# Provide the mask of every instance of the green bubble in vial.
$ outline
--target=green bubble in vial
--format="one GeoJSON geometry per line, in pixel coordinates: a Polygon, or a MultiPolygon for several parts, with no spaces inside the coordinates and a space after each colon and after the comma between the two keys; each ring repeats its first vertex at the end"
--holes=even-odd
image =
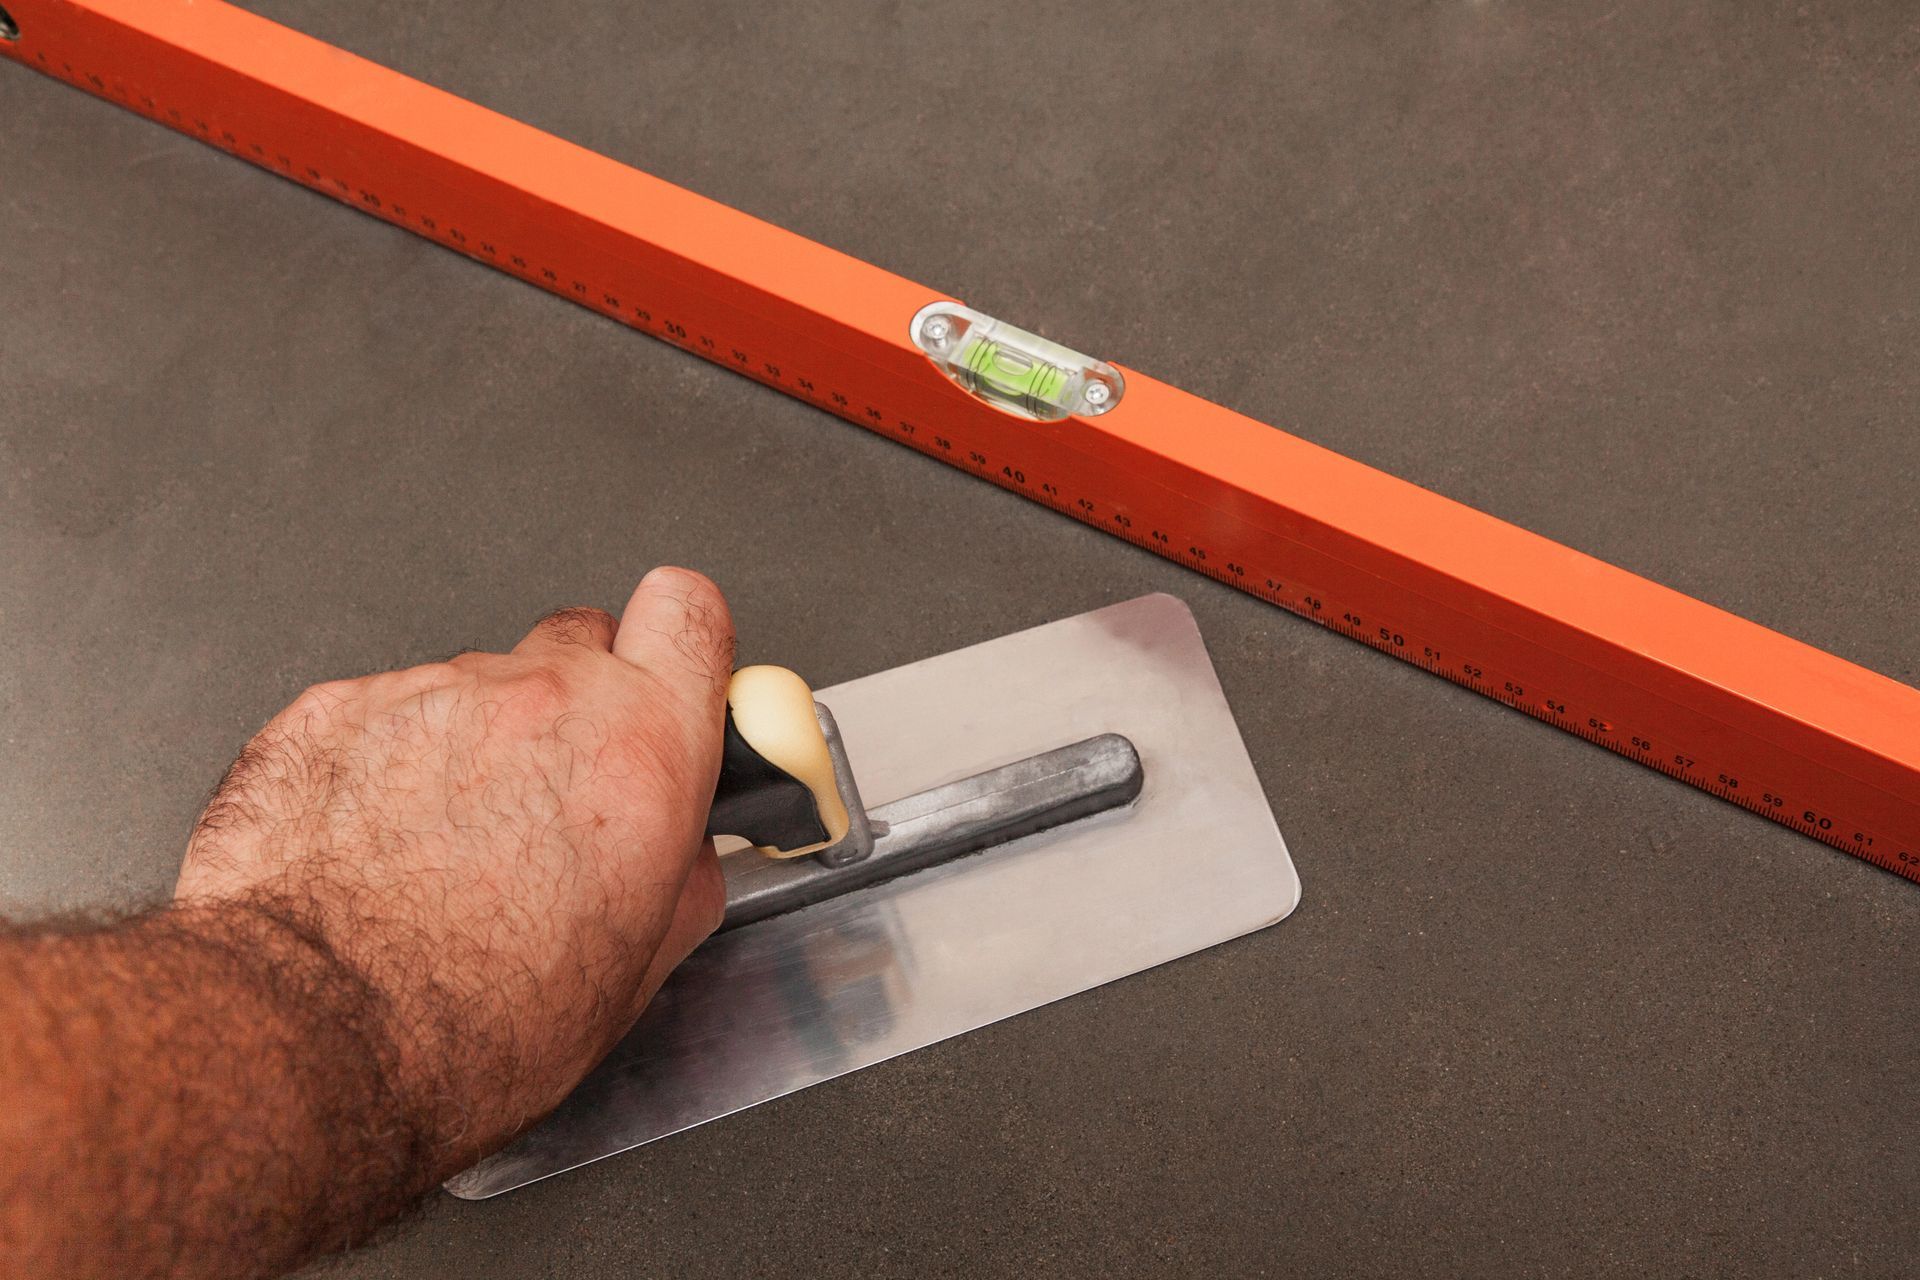
{"type": "Polygon", "coordinates": [[[1013,350],[991,339],[975,338],[963,347],[957,362],[989,390],[1010,400],[1022,402],[1033,412],[1057,406],[1057,397],[1068,381],[1068,375],[1057,366],[1013,350]]]}

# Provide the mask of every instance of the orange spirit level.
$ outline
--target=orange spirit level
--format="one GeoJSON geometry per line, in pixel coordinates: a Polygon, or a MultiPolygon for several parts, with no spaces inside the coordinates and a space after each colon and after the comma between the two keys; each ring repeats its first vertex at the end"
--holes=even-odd
{"type": "Polygon", "coordinates": [[[1167,385],[1041,340],[911,282],[216,0],[2,0],[1,54],[591,308],[1910,879],[1920,880],[1920,692],[1167,385]]]}

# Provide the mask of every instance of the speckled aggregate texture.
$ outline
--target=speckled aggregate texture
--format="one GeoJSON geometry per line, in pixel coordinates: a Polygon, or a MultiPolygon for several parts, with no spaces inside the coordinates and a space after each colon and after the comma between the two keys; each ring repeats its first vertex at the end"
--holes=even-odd
{"type": "MultiPolygon", "coordinates": [[[[1156,589],[1192,603],[1302,873],[1306,901],[1282,927],[488,1204],[440,1201],[331,1272],[343,1277],[1426,1275],[1912,1275],[1920,1265],[1920,890],[629,331],[18,68],[0,71],[0,900],[11,910],[132,903],[162,893],[205,790],[251,730],[310,681],[508,643],[551,606],[616,603],[651,564],[694,564],[730,591],[747,660],[781,660],[827,684],[1156,589]]],[[[1908,0],[1837,3],[1057,3],[752,5],[273,2],[261,11],[611,155],[1911,682],[1920,584],[1920,16],[1908,0]]]]}

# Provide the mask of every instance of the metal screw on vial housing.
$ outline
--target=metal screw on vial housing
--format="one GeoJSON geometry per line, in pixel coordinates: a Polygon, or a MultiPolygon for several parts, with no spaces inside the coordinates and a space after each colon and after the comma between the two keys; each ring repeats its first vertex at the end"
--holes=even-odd
{"type": "Polygon", "coordinates": [[[1059,422],[1073,416],[1092,417],[1111,411],[1124,396],[1125,383],[1121,372],[1113,366],[955,303],[935,302],[917,313],[909,329],[914,342],[942,373],[973,396],[1013,416],[1041,422],[1059,422]]]}

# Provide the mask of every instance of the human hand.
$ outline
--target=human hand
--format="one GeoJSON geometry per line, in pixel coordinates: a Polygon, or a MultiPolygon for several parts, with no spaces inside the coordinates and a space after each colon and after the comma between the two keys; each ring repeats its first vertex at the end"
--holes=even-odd
{"type": "Polygon", "coordinates": [[[721,922],[725,887],[704,826],[718,771],[734,631],[725,601],[710,581],[686,570],[659,569],[643,579],[619,621],[596,609],[564,610],[543,620],[507,655],[466,653],[444,663],[313,686],[250,741],[214,795],[192,836],[175,892],[177,906],[245,906],[288,944],[318,950],[365,987],[355,1019],[382,1047],[387,1083],[439,1177],[458,1171],[555,1106],[629,1027],[675,965],[721,922]]]}

